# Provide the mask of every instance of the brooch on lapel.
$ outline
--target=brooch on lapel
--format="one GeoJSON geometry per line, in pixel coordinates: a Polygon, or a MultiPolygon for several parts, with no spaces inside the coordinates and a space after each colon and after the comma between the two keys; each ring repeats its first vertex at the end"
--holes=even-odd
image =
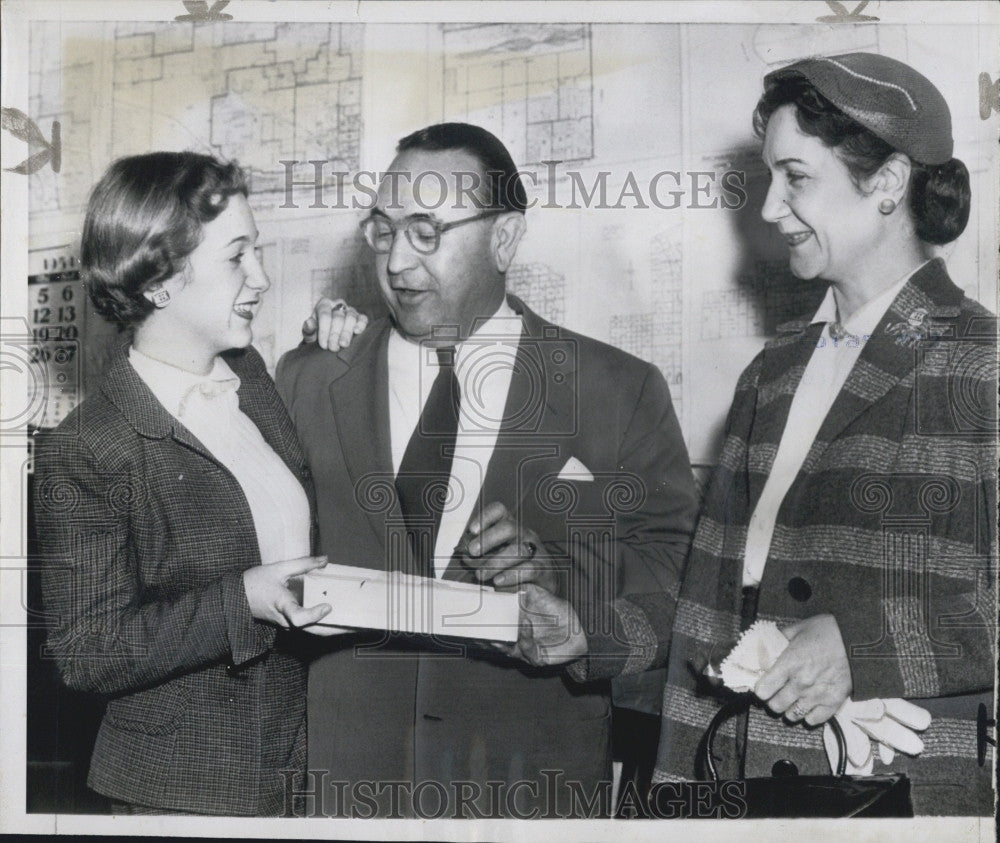
{"type": "Polygon", "coordinates": [[[856,348],[860,341],[859,337],[849,332],[840,322],[834,321],[829,324],[829,332],[831,339],[835,345],[840,342],[847,341],[848,345],[856,348]]]}
{"type": "Polygon", "coordinates": [[[894,337],[897,344],[909,347],[914,347],[920,342],[926,340],[930,334],[929,327],[926,323],[928,312],[923,308],[918,308],[910,313],[906,322],[893,323],[887,326],[886,332],[894,337]]]}

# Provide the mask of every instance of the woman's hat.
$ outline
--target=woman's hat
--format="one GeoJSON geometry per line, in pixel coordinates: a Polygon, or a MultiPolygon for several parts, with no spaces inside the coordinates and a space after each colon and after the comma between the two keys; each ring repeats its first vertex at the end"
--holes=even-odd
{"type": "Polygon", "coordinates": [[[766,75],[763,81],[766,89],[792,76],[802,76],[833,104],[895,149],[906,154],[915,161],[930,165],[944,164],[952,158],[953,148],[950,111],[942,95],[929,80],[905,63],[877,54],[859,52],[829,57],[814,57],[800,60],[766,75]]]}

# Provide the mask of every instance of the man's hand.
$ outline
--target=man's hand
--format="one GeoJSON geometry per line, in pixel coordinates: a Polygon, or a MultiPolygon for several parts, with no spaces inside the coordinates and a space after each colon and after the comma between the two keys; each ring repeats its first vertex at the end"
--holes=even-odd
{"type": "Polygon", "coordinates": [[[326,350],[336,351],[349,345],[355,335],[362,333],[368,325],[368,317],[348,305],[341,299],[332,300],[323,296],[317,302],[312,313],[304,322],[302,328],[303,339],[308,342],[318,341],[320,347],[326,350]]]}
{"type": "Polygon", "coordinates": [[[766,673],[759,680],[753,692],[775,713],[782,714],[792,723],[802,720],[813,726],[825,722],[836,713],[852,691],[850,668],[839,627],[833,615],[824,614],[812,617],[783,629],[783,633],[789,640],[789,644],[766,673]]]}
{"type": "Polygon", "coordinates": [[[567,663],[585,655],[588,651],[587,642],[577,615],[570,603],[529,582],[524,585],[519,593],[520,608],[518,641],[504,650],[509,655],[539,667],[567,663]]]}
{"type": "Polygon", "coordinates": [[[478,518],[474,518],[470,524],[462,558],[466,565],[473,569],[480,582],[491,580],[497,591],[516,591],[523,583],[535,583],[553,594],[559,594],[559,580],[552,560],[538,536],[531,529],[519,526],[502,503],[495,502],[484,507],[478,518]]]}
{"type": "MultiPolygon", "coordinates": [[[[255,566],[244,571],[243,578],[247,600],[254,618],[274,624],[284,629],[305,627],[316,623],[333,609],[329,604],[323,603],[307,608],[302,607],[286,585],[290,578],[324,566],[324,557],[307,557],[300,559],[287,560],[255,566]]],[[[335,634],[337,630],[327,633],[322,627],[308,630],[320,634],[335,634]]]]}

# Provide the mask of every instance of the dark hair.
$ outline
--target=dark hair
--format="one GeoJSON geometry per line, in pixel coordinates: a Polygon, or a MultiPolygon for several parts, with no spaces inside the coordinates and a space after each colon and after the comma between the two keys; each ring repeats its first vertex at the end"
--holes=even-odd
{"type": "Polygon", "coordinates": [[[156,152],[123,158],[113,162],[90,194],[81,240],[82,278],[96,310],[107,319],[128,327],[142,321],[154,307],[142,295],[150,286],[179,272],[202,238],[202,226],[216,218],[227,206],[229,196],[237,193],[248,196],[246,174],[234,163],[225,163],[212,157],[191,152],[156,152]]]}
{"type": "Polygon", "coordinates": [[[516,166],[504,144],[495,136],[481,127],[465,123],[441,123],[421,129],[401,139],[397,146],[397,153],[413,150],[436,151],[461,150],[474,157],[480,164],[485,178],[479,181],[473,193],[483,208],[498,208],[525,213],[527,206],[527,195],[516,166]]]}
{"type": "MultiPolygon", "coordinates": [[[[825,97],[804,76],[792,75],[780,79],[767,87],[757,104],[753,117],[754,132],[763,139],[768,121],[778,108],[787,104],[794,105],[798,126],[804,133],[816,137],[833,149],[846,166],[858,190],[863,181],[874,174],[896,150],[890,145],[842,111],[825,97]]],[[[971,196],[968,171],[960,160],[954,158],[942,165],[930,165],[911,160],[911,172],[908,199],[917,237],[926,242],[940,245],[956,239],[965,229],[970,214],[971,196]]]]}

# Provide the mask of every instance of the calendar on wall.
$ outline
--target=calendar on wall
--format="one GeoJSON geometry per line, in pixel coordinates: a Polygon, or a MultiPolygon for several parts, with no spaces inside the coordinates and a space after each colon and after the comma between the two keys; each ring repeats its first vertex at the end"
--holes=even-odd
{"type": "Polygon", "coordinates": [[[84,295],[76,253],[68,246],[30,252],[29,256],[28,311],[32,343],[29,357],[43,378],[42,383],[45,391],[44,410],[33,422],[35,427],[54,428],[81,400],[83,387],[81,348],[85,322],[84,295]]]}

